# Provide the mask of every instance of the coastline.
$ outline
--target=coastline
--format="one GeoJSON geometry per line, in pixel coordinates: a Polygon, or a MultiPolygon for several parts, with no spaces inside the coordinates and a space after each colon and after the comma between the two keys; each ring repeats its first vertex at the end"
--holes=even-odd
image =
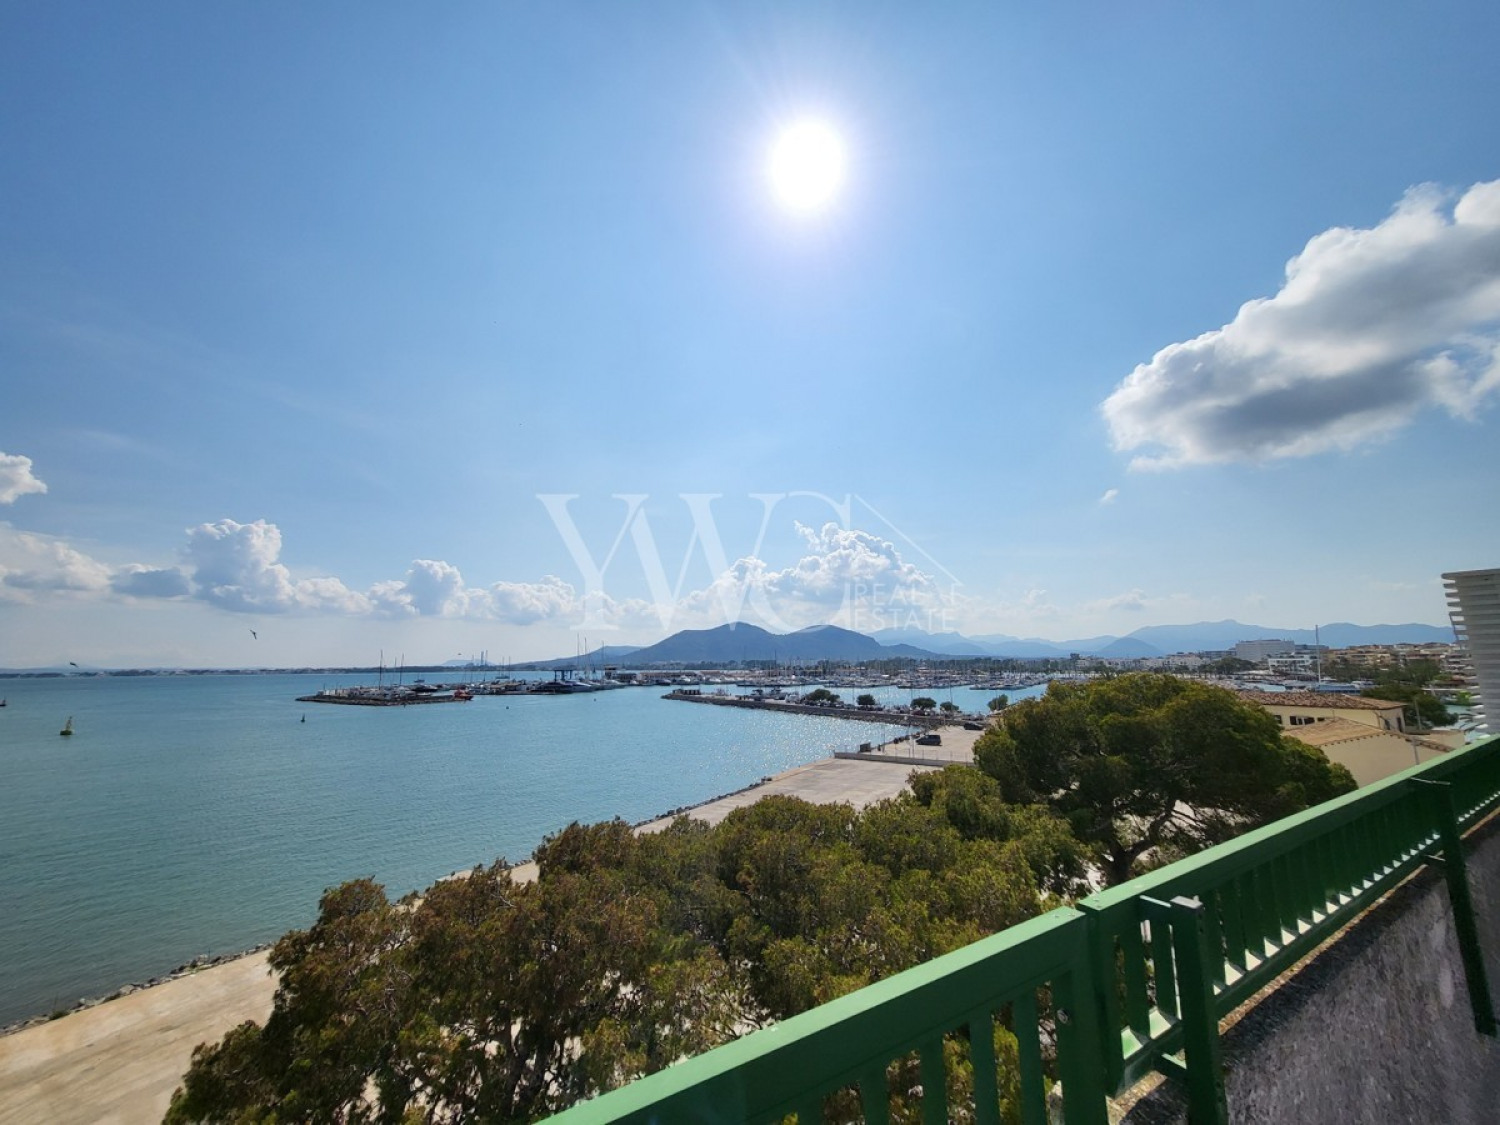
{"type": "MultiPolygon", "coordinates": [[[[277,983],[267,963],[268,946],[189,963],[153,983],[123,986],[107,997],[81,1002],[62,1016],[37,1016],[0,1030],[0,1125],[15,1125],[42,1120],[62,1125],[69,1123],[161,1121],[197,1044],[215,1041],[246,1019],[262,1023],[269,1014],[277,983]]],[[[912,772],[936,769],[953,762],[969,760],[976,733],[944,727],[944,754],[920,765],[883,759],[877,754],[822,759],[772,775],[738,791],[670,811],[634,826],[637,831],[658,831],[683,814],[717,824],[734,809],[771,795],[792,795],[816,803],[848,802],[859,808],[903,791],[912,772]]],[[[530,860],[511,869],[515,879],[534,878],[536,867],[530,860]]]]}

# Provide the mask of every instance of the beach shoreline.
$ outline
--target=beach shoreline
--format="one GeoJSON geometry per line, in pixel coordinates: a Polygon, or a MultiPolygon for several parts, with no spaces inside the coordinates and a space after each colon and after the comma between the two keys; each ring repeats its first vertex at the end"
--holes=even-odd
{"type": "MultiPolygon", "coordinates": [[[[277,982],[268,962],[269,946],[249,950],[190,962],[167,976],[143,985],[126,985],[103,999],[81,1001],[65,1014],[33,1017],[0,1031],[0,1125],[16,1125],[43,1120],[58,1124],[160,1122],[198,1044],[214,1042],[247,1019],[262,1023],[270,1013],[277,982]]],[[[716,824],[732,811],[770,795],[787,795],[818,803],[850,803],[860,808],[904,791],[911,774],[971,759],[975,732],[944,728],[942,753],[918,764],[871,754],[825,758],[763,778],[740,790],[668,812],[634,826],[637,831],[659,831],[683,814],[716,824]]],[[[530,860],[512,868],[515,879],[535,878],[536,866],[530,860]]]]}

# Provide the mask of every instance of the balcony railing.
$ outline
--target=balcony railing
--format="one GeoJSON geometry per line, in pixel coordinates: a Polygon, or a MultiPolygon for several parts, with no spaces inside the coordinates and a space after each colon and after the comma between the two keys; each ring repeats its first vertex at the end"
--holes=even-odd
{"type": "Polygon", "coordinates": [[[1493,737],[1045,915],[586,1102],[550,1119],[560,1125],[599,1125],[606,1122],[668,1123],[822,1121],[826,1107],[876,1124],[891,1120],[893,1084],[900,1106],[919,1102],[922,1121],[936,1125],[958,1115],[983,1124],[1002,1121],[1002,1100],[1029,1125],[1044,1123],[1054,1075],[1068,1125],[1106,1121],[1105,1096],[1121,1092],[1153,1070],[1185,1082],[1194,1121],[1226,1119],[1217,1022],[1420,866],[1439,861],[1445,872],[1477,1032],[1495,1037],[1496,1023],[1468,890],[1460,833],[1500,806],[1500,737],[1493,737]],[[1015,1035],[1014,1058],[997,1059],[997,1025],[1015,1035]]]}

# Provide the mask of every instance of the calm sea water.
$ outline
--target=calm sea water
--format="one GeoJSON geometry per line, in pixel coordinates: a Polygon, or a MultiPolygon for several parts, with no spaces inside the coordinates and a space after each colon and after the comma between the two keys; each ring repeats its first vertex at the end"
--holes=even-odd
{"type": "MultiPolygon", "coordinates": [[[[264,675],[0,680],[0,831],[0,1025],[164,973],[198,955],[239,951],[311,922],[322,890],[352,877],[373,876],[395,897],[477,863],[526,857],[544,836],[569,824],[618,816],[633,822],[741,788],[766,775],[855,747],[880,729],[848,721],[696,706],[661,699],[662,689],[640,688],[565,697],[481,697],[469,703],[405,708],[367,708],[301,704],[294,697],[358,677],[264,675]],[[77,733],[66,740],[57,733],[70,715],[77,733]]],[[[982,710],[991,692],[931,693],[966,710],[982,710]]],[[[884,700],[908,699],[909,692],[875,691],[884,700]]]]}

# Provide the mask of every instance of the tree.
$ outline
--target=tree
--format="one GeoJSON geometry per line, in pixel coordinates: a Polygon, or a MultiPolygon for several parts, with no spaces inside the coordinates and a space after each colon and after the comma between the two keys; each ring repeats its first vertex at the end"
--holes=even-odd
{"type": "Polygon", "coordinates": [[[1202,670],[1210,674],[1229,675],[1234,675],[1252,670],[1257,667],[1255,662],[1232,656],[1226,656],[1204,666],[1202,670]]]}
{"type": "Polygon", "coordinates": [[[836,705],[840,703],[840,697],[828,689],[819,687],[803,696],[801,702],[809,704],[821,704],[836,705]]]}
{"type": "Polygon", "coordinates": [[[878,705],[876,698],[873,694],[866,693],[858,696],[856,702],[858,707],[866,709],[873,709],[878,705]]]}
{"type": "Polygon", "coordinates": [[[1274,717],[1223,689],[1167,675],[1136,673],[1083,684],[1053,683],[1044,698],[1024,701],[1008,710],[1005,726],[985,733],[975,745],[976,764],[999,782],[1008,798],[1048,806],[1066,819],[1078,839],[1094,848],[1110,885],[1128,880],[1140,859],[1159,848],[1173,854],[1194,851],[1355,788],[1351,775],[1316,750],[1283,735],[1274,717]]]}
{"type": "Polygon", "coordinates": [[[992,712],[997,713],[1006,709],[1010,703],[1008,695],[1002,693],[988,701],[987,707],[992,712]]]}
{"type": "Polygon", "coordinates": [[[944,714],[951,715],[958,713],[960,709],[956,704],[950,701],[945,701],[939,705],[939,708],[944,714]]]}
{"type": "MultiPolygon", "coordinates": [[[[638,835],[621,821],[570,826],[538,848],[536,879],[519,883],[502,863],[433,885],[419,900],[393,905],[373,881],[360,879],[326,893],[313,927],[284,936],[271,955],[281,979],[270,1020],[233,1029],[220,1043],[198,1048],[166,1121],[409,1123],[447,1121],[517,1122],[536,1119],[717,1045],[753,1027],[785,1018],[1038,914],[1048,892],[1077,889],[1084,870],[1082,850],[1060,817],[1044,809],[1006,805],[998,783],[965,765],[922,777],[917,791],[863,810],[772,796],[732,813],[716,827],[682,817],[660,832],[638,835]]],[[[895,1121],[916,1120],[908,1094],[922,1079],[913,1058],[889,1072],[895,1121]]],[[[956,1097],[973,1079],[956,1054],[947,1080],[956,1097]]],[[[997,1051],[1014,1060],[1015,1042],[997,1030],[997,1051]]],[[[1015,1090],[1004,1091],[1006,1120],[1016,1113],[1015,1090]]]]}
{"type": "Polygon", "coordinates": [[[1418,729],[1450,725],[1453,721],[1453,716],[1444,703],[1431,693],[1412,683],[1401,683],[1393,682],[1362,690],[1360,694],[1365,697],[1402,703],[1405,722],[1410,726],[1418,729]]]}
{"type": "Polygon", "coordinates": [[[924,712],[933,710],[937,705],[935,700],[929,697],[918,697],[913,699],[911,705],[914,711],[924,712]]]}

